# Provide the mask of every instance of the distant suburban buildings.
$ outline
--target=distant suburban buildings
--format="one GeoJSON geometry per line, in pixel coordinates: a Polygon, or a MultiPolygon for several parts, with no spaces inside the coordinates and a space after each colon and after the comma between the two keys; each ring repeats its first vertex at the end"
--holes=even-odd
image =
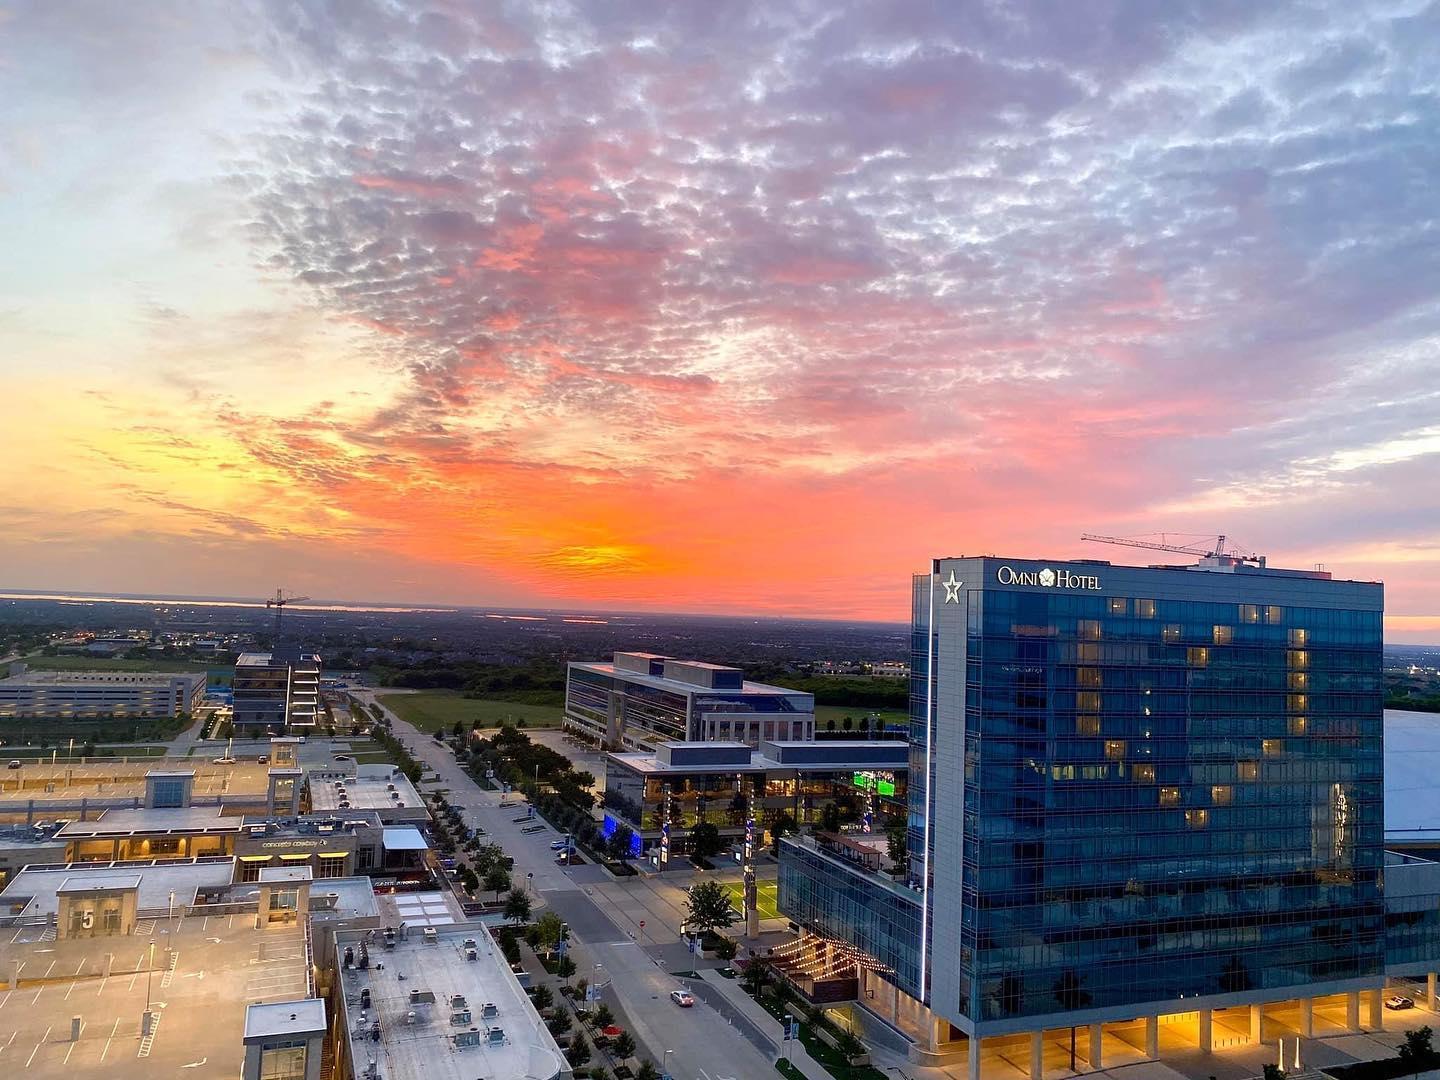
{"type": "Polygon", "coordinates": [[[857,1016],[907,1033],[917,1062],[967,1061],[971,1080],[998,1054],[1042,1077],[1048,1048],[1077,1026],[1082,1071],[1260,1038],[1276,1024],[1299,1035],[1382,1027],[1386,977],[1418,976],[1440,972],[1440,864],[1387,851],[1383,812],[1381,649],[1383,586],[1211,557],[1189,566],[1143,567],[988,558],[941,558],[914,581],[907,869],[885,865],[851,837],[793,837],[780,842],[779,908],[804,929],[800,941],[776,951],[780,966],[814,1001],[854,1000],[857,1016]]]}
{"type": "Polygon", "coordinates": [[[814,666],[814,674],[824,676],[847,676],[893,678],[908,678],[910,673],[909,663],[897,661],[839,661],[825,660],[816,662],[814,666]]]}
{"type": "Polygon", "coordinates": [[[0,718],[29,717],[49,717],[64,718],[110,716],[125,717],[162,717],[193,713],[203,698],[206,681],[204,673],[183,674],[100,671],[56,672],[28,671],[23,664],[14,664],[9,678],[0,679],[0,718]]]}
{"type": "Polygon", "coordinates": [[[242,653],[237,659],[232,683],[233,701],[232,725],[236,735],[246,737],[292,731],[302,733],[315,727],[322,712],[320,684],[322,665],[321,658],[296,646],[282,646],[269,653],[242,653]]]}
{"type": "Polygon", "coordinates": [[[569,663],[564,721],[566,728],[610,747],[648,750],[663,742],[739,742],[758,749],[761,743],[808,740],[814,737],[814,695],[744,679],[742,669],[639,652],[617,652],[610,663],[569,663]]]}

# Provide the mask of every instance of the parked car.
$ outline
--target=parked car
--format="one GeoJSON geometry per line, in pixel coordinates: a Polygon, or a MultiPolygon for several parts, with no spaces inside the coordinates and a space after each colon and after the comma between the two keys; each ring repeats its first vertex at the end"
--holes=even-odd
{"type": "Polygon", "coordinates": [[[258,763],[263,765],[268,764],[270,759],[268,755],[260,755],[257,759],[258,763]]]}
{"type": "Polygon", "coordinates": [[[1411,998],[1401,995],[1395,995],[1386,999],[1384,1003],[1385,1008],[1391,1010],[1402,1010],[1409,1009],[1414,1007],[1414,1002],[1411,998]]]}
{"type": "Polygon", "coordinates": [[[695,1000],[693,995],[687,990],[682,989],[678,989],[670,992],[670,998],[678,1007],[687,1008],[693,1007],[695,1000]]]}
{"type": "Polygon", "coordinates": [[[12,770],[22,768],[22,762],[18,760],[11,760],[7,767],[12,770]]]}
{"type": "Polygon", "coordinates": [[[549,848],[553,851],[559,851],[566,850],[568,846],[568,841],[564,839],[559,839],[561,840],[552,841],[549,848]]]}

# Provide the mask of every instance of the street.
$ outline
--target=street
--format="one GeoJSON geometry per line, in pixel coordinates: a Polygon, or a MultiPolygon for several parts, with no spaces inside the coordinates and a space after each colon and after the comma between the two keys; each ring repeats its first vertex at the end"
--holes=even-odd
{"type": "MultiPolygon", "coordinates": [[[[394,733],[410,746],[412,754],[433,769],[450,802],[461,809],[468,824],[481,828],[516,860],[512,877],[517,887],[529,886],[572,927],[572,954],[583,976],[608,985],[604,999],[657,1065],[666,1068],[665,1051],[671,1050],[667,1069],[678,1080],[746,1080],[774,1075],[778,1048],[741,1016],[724,1016],[702,999],[686,1010],[669,1001],[669,992],[685,984],[667,972],[693,966],[679,935],[679,914],[673,901],[644,879],[615,882],[600,868],[589,864],[567,869],[556,864],[549,844],[559,836],[552,829],[522,834],[516,807],[501,809],[499,792],[482,791],[455,761],[451,750],[386,710],[394,733]]],[[[374,696],[363,691],[355,695],[368,703],[374,696]]]]}

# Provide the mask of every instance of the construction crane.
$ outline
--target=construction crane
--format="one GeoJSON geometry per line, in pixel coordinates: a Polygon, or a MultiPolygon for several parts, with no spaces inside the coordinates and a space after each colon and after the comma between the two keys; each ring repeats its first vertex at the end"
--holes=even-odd
{"type": "Polygon", "coordinates": [[[1166,533],[1152,534],[1160,537],[1159,542],[1135,538],[1118,537],[1084,533],[1080,539],[1087,541],[1152,550],[1172,552],[1231,561],[1237,563],[1246,563],[1261,567],[1266,566],[1266,556],[1254,553],[1227,549],[1228,538],[1223,534],[1217,535],[1212,541],[1207,537],[1203,545],[1170,543],[1166,533]]]}
{"type": "Polygon", "coordinates": [[[299,602],[311,599],[307,596],[285,596],[280,588],[277,588],[275,597],[265,601],[266,609],[275,608],[275,644],[279,645],[280,639],[282,614],[285,606],[291,603],[299,602]]]}

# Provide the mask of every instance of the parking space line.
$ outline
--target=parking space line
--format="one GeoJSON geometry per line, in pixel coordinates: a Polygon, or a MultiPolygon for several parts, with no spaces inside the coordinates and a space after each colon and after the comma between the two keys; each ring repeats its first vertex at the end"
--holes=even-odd
{"type": "Polygon", "coordinates": [[[45,1034],[39,1042],[38,1040],[27,1061],[26,1066],[27,1070],[33,1062],[36,1055],[41,1047],[47,1040],[53,1025],[47,1027],[45,1034]]]}
{"type": "Polygon", "coordinates": [[[110,1035],[107,1039],[101,1055],[99,1059],[103,1062],[118,1029],[121,1018],[117,1017],[112,1028],[110,1035]]]}

